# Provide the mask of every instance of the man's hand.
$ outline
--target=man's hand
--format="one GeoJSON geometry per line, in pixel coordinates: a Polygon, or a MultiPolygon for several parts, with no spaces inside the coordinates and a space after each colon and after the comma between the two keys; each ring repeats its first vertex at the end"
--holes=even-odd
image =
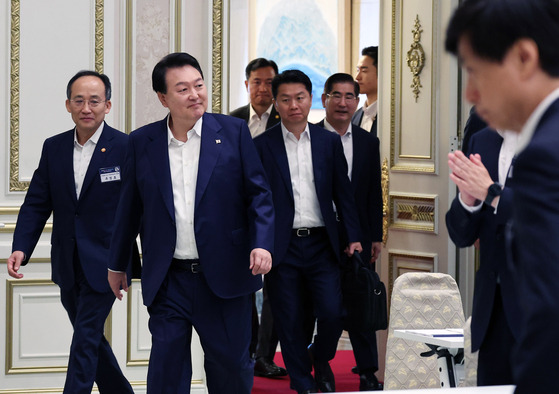
{"type": "Polygon", "coordinates": [[[371,263],[375,262],[380,256],[381,250],[381,242],[373,242],[371,248],[371,263]]]}
{"type": "Polygon", "coordinates": [[[355,251],[360,252],[362,252],[363,249],[360,242],[353,242],[348,245],[344,251],[349,257],[353,256],[353,255],[355,251]]]}
{"type": "Polygon", "coordinates": [[[122,301],[123,295],[121,289],[127,292],[128,290],[127,277],[126,272],[116,272],[108,270],[108,281],[111,288],[116,298],[122,301]]]}
{"type": "Polygon", "coordinates": [[[8,274],[12,277],[18,279],[23,278],[23,274],[18,273],[25,256],[22,251],[14,251],[7,260],[7,266],[8,274]]]}
{"type": "Polygon", "coordinates": [[[450,178],[456,184],[460,191],[462,200],[467,205],[474,205],[475,200],[484,201],[487,196],[488,189],[494,182],[482,162],[479,154],[473,154],[468,158],[460,151],[456,151],[448,154],[448,163],[451,170],[450,178]]]}
{"type": "Polygon", "coordinates": [[[268,273],[272,267],[272,258],[270,252],[264,249],[260,248],[256,248],[251,251],[250,258],[250,265],[249,269],[251,269],[253,275],[264,274],[268,273]]]}

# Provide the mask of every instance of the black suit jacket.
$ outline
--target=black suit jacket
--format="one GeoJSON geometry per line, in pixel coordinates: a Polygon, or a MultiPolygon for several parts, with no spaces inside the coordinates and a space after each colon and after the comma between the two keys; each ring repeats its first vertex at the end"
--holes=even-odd
{"type": "MultiPolygon", "coordinates": [[[[517,322],[518,312],[518,305],[515,298],[515,289],[511,273],[507,266],[505,241],[506,225],[512,215],[512,204],[513,192],[508,182],[506,182],[498,204],[497,212],[491,207],[484,204],[480,211],[472,213],[463,208],[457,195],[453,201],[450,209],[446,215],[446,222],[450,237],[458,247],[469,247],[479,238],[480,242],[480,266],[476,275],[471,327],[472,337],[472,351],[477,351],[481,346],[491,319],[497,282],[499,277],[504,309],[511,332],[517,337],[518,326],[517,322]]],[[[501,136],[491,128],[485,128],[472,136],[468,149],[469,153],[478,153],[493,180],[498,183],[498,164],[500,151],[503,140],[501,136]]]]}
{"type": "MultiPolygon", "coordinates": [[[[339,136],[313,124],[309,124],[309,130],[311,137],[312,160],[314,177],[316,191],[322,215],[332,248],[339,260],[340,254],[340,239],[338,223],[332,202],[336,204],[338,215],[342,223],[344,231],[351,243],[361,240],[358,219],[347,173],[347,166],[341,142],[339,136]]],[[[282,261],[286,255],[291,238],[295,210],[295,206],[289,166],[281,125],[278,124],[255,138],[254,141],[270,183],[275,211],[275,245],[274,266],[282,261]]]]}
{"type": "MultiPolygon", "coordinates": [[[[351,185],[359,218],[362,239],[360,241],[363,248],[362,256],[364,261],[370,261],[371,255],[371,246],[372,242],[378,242],[382,241],[382,230],[383,208],[381,181],[380,159],[379,146],[379,139],[370,133],[356,125],[352,125],[352,134],[353,156],[351,185]]],[[[324,128],[324,119],[316,125],[324,128]]],[[[342,245],[347,245],[347,240],[342,240],[342,245]]]]}
{"type": "MultiPolygon", "coordinates": [[[[360,127],[362,119],[364,114],[363,107],[361,107],[356,111],[352,117],[352,123],[357,126],[360,127]]],[[[372,134],[376,137],[377,137],[377,121],[378,115],[376,116],[374,120],[370,130],[368,131],[372,134]]]]}
{"type": "MultiPolygon", "coordinates": [[[[248,124],[250,113],[250,104],[246,105],[238,108],[230,112],[230,115],[244,120],[248,124]]],[[[266,125],[266,129],[268,129],[279,123],[281,120],[279,115],[276,110],[274,106],[272,106],[272,109],[266,125]]]]}

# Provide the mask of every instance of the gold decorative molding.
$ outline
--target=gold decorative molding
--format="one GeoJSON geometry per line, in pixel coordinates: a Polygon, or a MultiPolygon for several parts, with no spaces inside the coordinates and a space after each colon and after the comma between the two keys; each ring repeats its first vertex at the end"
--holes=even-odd
{"type": "Polygon", "coordinates": [[[182,4],[183,0],[175,0],[175,37],[174,36],[175,41],[174,45],[175,49],[175,52],[181,52],[182,50],[182,4]]]}
{"type": "Polygon", "coordinates": [[[412,31],[413,37],[413,41],[410,49],[407,53],[406,60],[408,66],[412,74],[413,78],[411,87],[416,101],[417,102],[420,93],[421,83],[420,75],[425,64],[425,53],[420,42],[422,30],[418,15],[417,14],[414,23],[414,28],[412,31]]]}
{"type": "Polygon", "coordinates": [[[20,19],[21,14],[20,5],[20,0],[11,0],[11,30],[10,79],[10,174],[9,191],[26,191],[28,186],[29,182],[23,182],[19,180],[19,103],[20,97],[19,93],[20,87],[19,75],[20,69],[20,19]]]}
{"type": "Polygon", "coordinates": [[[103,74],[104,64],[104,0],[96,0],[95,7],[95,71],[103,74]]]}
{"type": "MultiPolygon", "coordinates": [[[[11,0],[11,27],[10,50],[10,129],[9,192],[18,192],[27,191],[30,181],[20,181],[19,161],[20,159],[19,141],[20,93],[20,47],[21,25],[21,11],[20,4],[21,0],[11,0]]],[[[103,72],[104,34],[104,16],[103,9],[104,0],[95,0],[95,69],[99,72],[103,72]]]]}
{"type": "Polygon", "coordinates": [[[433,233],[437,234],[437,223],[436,219],[437,209],[437,196],[414,195],[390,194],[390,228],[393,229],[433,233]]]}
{"type": "Polygon", "coordinates": [[[212,24],[213,28],[212,33],[212,112],[217,113],[221,113],[222,107],[222,84],[223,44],[223,0],[214,0],[213,5],[212,24]]]}
{"type": "Polygon", "coordinates": [[[390,212],[389,195],[389,178],[388,159],[384,158],[382,165],[381,172],[381,184],[383,204],[383,231],[382,242],[385,247],[387,242],[388,236],[388,232],[390,212]]]}

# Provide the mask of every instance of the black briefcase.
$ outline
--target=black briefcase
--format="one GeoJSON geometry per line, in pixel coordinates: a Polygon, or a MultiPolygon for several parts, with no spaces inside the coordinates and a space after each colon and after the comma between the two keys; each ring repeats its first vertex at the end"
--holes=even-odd
{"type": "Polygon", "coordinates": [[[388,327],[386,289],[384,284],[370,264],[363,262],[357,251],[342,267],[341,276],[341,285],[344,305],[347,313],[346,320],[346,326],[354,328],[360,331],[375,330],[383,330],[388,327]]]}

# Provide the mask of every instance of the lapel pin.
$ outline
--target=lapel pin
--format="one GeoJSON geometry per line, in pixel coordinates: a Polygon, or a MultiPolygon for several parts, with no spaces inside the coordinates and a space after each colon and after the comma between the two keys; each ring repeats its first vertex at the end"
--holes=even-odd
{"type": "Polygon", "coordinates": [[[279,115],[277,113],[275,116],[276,119],[279,119],[279,115]]]}
{"type": "Polygon", "coordinates": [[[221,140],[220,139],[216,139],[216,144],[221,144],[221,140]]]}
{"type": "Polygon", "coordinates": [[[101,151],[102,152],[104,153],[106,150],[106,148],[102,148],[101,151]]]}

